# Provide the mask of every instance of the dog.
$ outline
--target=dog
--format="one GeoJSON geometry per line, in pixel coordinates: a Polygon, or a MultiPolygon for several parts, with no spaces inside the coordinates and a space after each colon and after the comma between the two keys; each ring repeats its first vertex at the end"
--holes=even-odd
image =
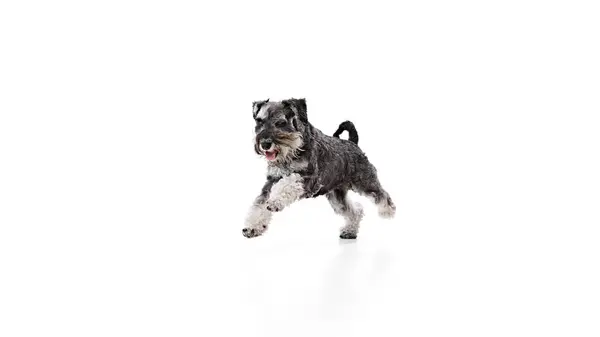
{"type": "Polygon", "coordinates": [[[353,123],[349,121],[342,122],[332,136],[326,135],[308,121],[306,99],[289,98],[281,101],[260,100],[252,102],[253,117],[255,122],[254,151],[268,160],[266,180],[261,192],[255,199],[247,215],[242,233],[247,239],[265,234],[274,212],[279,212],[298,200],[325,196],[335,212],[345,218],[345,225],[341,228],[339,238],[344,239],[357,239],[360,223],[364,215],[363,208],[358,202],[352,202],[347,195],[350,190],[368,198],[377,205],[379,215],[384,218],[394,218],[396,207],[390,196],[380,183],[375,166],[369,161],[366,155],[358,146],[358,134],[353,123]],[[339,137],[345,130],[349,133],[348,141],[339,137]]]}

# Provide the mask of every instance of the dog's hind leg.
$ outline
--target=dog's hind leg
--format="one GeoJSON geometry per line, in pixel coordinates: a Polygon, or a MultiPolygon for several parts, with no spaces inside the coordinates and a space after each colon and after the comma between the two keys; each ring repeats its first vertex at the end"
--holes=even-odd
{"type": "Polygon", "coordinates": [[[345,224],[341,229],[340,234],[340,238],[345,239],[356,239],[361,221],[363,217],[363,207],[357,202],[354,203],[350,201],[347,195],[347,190],[343,189],[335,189],[325,194],[336,214],[343,216],[345,220],[345,224]]]}
{"type": "Polygon", "coordinates": [[[375,178],[363,180],[352,185],[352,189],[356,192],[368,198],[377,206],[379,215],[383,218],[393,218],[395,215],[396,207],[389,194],[384,190],[379,181],[376,177],[375,178]]]}

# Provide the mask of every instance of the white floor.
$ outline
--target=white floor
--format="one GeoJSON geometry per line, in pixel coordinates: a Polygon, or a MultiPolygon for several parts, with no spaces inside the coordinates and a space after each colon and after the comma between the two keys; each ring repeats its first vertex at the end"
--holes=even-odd
{"type": "MultiPolygon", "coordinates": [[[[392,180],[390,186],[399,206],[396,220],[378,219],[375,208],[356,195],[368,211],[357,241],[340,241],[336,231],[342,223],[324,199],[305,200],[277,215],[268,234],[249,240],[240,235],[246,204],[241,195],[228,203],[222,192],[206,199],[196,188],[216,189],[217,183],[197,184],[192,188],[174,176],[169,186],[150,183],[143,193],[128,189],[105,198],[64,193],[28,208],[14,208],[13,226],[3,227],[1,254],[2,269],[1,308],[3,336],[41,336],[49,332],[64,336],[188,336],[206,335],[287,336],[324,335],[425,336],[453,334],[468,336],[596,335],[598,331],[599,287],[597,230],[584,214],[571,213],[575,209],[546,209],[544,200],[533,201],[516,194],[495,198],[479,198],[476,193],[456,193],[455,197],[425,193],[410,182],[402,189],[393,186],[409,179],[392,180]],[[70,200],[74,204],[64,204],[60,199],[70,200]]],[[[423,175],[409,181],[424,181],[423,175]]],[[[474,187],[468,183],[463,186],[468,190],[474,187]]],[[[487,188],[502,188],[495,183],[487,188]]],[[[74,194],[77,187],[68,185],[74,194]]]]}

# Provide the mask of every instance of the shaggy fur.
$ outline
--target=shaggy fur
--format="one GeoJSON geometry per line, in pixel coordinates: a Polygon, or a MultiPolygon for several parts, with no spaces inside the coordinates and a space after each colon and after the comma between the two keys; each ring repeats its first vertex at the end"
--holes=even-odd
{"type": "Polygon", "coordinates": [[[353,124],[349,121],[342,122],[332,137],[323,133],[308,121],[306,103],[304,99],[291,98],[280,102],[260,101],[253,102],[253,116],[255,120],[255,152],[266,157],[268,161],[267,180],[260,194],[255,200],[246,219],[243,235],[249,238],[261,235],[267,230],[273,212],[278,212],[298,200],[325,195],[335,212],[345,218],[345,226],[341,227],[340,237],[344,239],[356,239],[363,216],[363,209],[361,205],[349,200],[347,191],[351,190],[372,200],[378,207],[379,215],[385,218],[393,218],[396,208],[391,198],[379,182],[376,169],[358,146],[358,134],[353,124]],[[349,131],[349,140],[340,139],[339,135],[344,131],[349,131]]]}

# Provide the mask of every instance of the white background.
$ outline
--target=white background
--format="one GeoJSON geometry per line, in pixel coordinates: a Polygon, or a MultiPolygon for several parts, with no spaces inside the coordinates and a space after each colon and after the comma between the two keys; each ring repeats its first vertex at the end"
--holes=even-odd
{"type": "Polygon", "coordinates": [[[600,332],[600,155],[599,151],[600,75],[600,12],[595,1],[422,1],[402,2],[162,1],[2,1],[0,13],[0,336],[293,336],[598,336],[600,332]],[[244,216],[263,183],[265,162],[253,153],[252,100],[306,97],[310,121],[330,135],[344,119],[353,120],[359,132],[360,145],[380,171],[380,179],[399,207],[395,220],[380,220],[369,201],[353,195],[367,210],[358,241],[341,243],[336,234],[343,222],[322,198],[302,201],[276,215],[267,235],[250,240],[241,235],[244,216]]]}

